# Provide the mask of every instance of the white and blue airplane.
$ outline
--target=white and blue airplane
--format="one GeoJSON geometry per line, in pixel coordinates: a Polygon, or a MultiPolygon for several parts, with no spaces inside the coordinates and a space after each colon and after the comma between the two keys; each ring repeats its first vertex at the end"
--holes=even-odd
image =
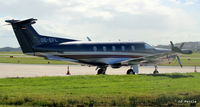
{"type": "Polygon", "coordinates": [[[182,68],[182,65],[180,59],[177,53],[187,54],[191,54],[193,52],[190,50],[182,50],[183,44],[178,48],[174,46],[172,42],[171,43],[172,49],[169,50],[165,49],[157,49],[144,42],[93,42],[88,38],[89,41],[86,42],[78,40],[72,39],[68,39],[46,36],[44,36],[37,33],[32,26],[32,24],[36,23],[36,19],[31,18],[26,20],[6,20],[7,23],[11,24],[17,39],[24,54],[36,56],[43,57],[47,59],[52,60],[69,61],[83,64],[91,66],[97,66],[97,74],[105,74],[108,66],[110,66],[113,68],[119,68],[123,66],[130,66],[131,68],[127,70],[127,74],[133,74],[138,73],[138,65],[155,65],[155,71],[152,73],[158,73],[157,68],[157,64],[171,60],[176,58],[182,68]]]}

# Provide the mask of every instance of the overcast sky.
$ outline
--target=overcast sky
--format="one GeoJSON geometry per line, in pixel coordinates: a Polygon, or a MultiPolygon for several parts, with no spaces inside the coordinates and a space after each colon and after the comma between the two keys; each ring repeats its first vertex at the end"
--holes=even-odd
{"type": "Polygon", "coordinates": [[[179,42],[196,41],[200,41],[200,0],[0,0],[0,47],[10,46],[11,47],[20,47],[16,39],[12,30],[11,26],[2,26],[5,24],[4,20],[9,19],[19,19],[34,18],[38,19],[37,23],[33,25],[37,31],[41,34],[46,35],[84,40],[88,36],[94,41],[143,41],[148,43],[152,45],[163,44],[169,44],[169,41],[179,42]]]}

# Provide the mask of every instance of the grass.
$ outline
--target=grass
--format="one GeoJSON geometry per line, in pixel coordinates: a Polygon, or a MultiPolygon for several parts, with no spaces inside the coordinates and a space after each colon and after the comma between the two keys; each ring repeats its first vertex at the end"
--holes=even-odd
{"type": "Polygon", "coordinates": [[[185,74],[164,74],[150,75],[152,74],[144,75],[109,75],[87,76],[80,76],[58,77],[48,77],[26,78],[12,78],[0,79],[0,105],[11,105],[34,106],[137,106],[158,106],[175,105],[173,106],[182,105],[195,105],[200,106],[200,84],[199,86],[200,78],[200,73],[187,73],[185,74]]]}
{"type": "Polygon", "coordinates": [[[182,54],[181,57],[185,57],[196,58],[200,58],[200,53],[199,52],[195,52],[192,54],[182,54]]]}
{"type": "MultiPolygon", "coordinates": [[[[200,66],[200,59],[190,59],[192,60],[184,59],[182,57],[181,62],[183,66],[200,66]]],[[[179,64],[177,60],[173,60],[169,65],[169,63],[163,64],[160,65],[164,66],[179,66],[179,64]]]]}
{"type": "Polygon", "coordinates": [[[12,51],[14,52],[10,51],[12,52],[0,52],[0,54],[23,54],[22,51],[12,51]]]}
{"type": "Polygon", "coordinates": [[[8,57],[0,57],[0,63],[8,63],[23,64],[75,64],[73,63],[64,61],[60,61],[48,60],[43,59],[45,58],[37,57],[16,57],[12,58],[8,57]]]}
{"type": "MultiPolygon", "coordinates": [[[[180,55],[181,62],[183,66],[200,66],[200,53],[196,53],[198,52],[191,54],[184,54],[180,55]]],[[[167,66],[179,66],[179,64],[177,60],[176,59],[174,60],[169,64],[169,63],[162,64],[160,65],[167,66]]]]}
{"type": "Polygon", "coordinates": [[[41,57],[38,57],[30,56],[22,54],[22,52],[0,52],[0,63],[7,63],[22,64],[64,64],[64,65],[68,64],[66,65],[71,64],[75,64],[75,63],[64,61],[63,61],[47,60],[41,57]],[[13,58],[10,57],[12,56],[13,58]]]}

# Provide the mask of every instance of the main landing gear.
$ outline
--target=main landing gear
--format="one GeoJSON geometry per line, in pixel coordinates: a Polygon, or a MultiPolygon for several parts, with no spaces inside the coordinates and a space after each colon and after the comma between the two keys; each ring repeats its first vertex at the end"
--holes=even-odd
{"type": "Polygon", "coordinates": [[[132,66],[131,67],[131,68],[127,70],[127,74],[130,75],[136,75],[134,74],[139,73],[138,66],[139,65],[134,65],[132,66]]]}
{"type": "Polygon", "coordinates": [[[128,69],[127,72],[128,75],[135,75],[135,71],[134,73],[133,69],[128,69]]]}
{"type": "Polygon", "coordinates": [[[97,66],[96,71],[98,68],[97,75],[105,75],[107,67],[108,66],[100,66],[102,67],[98,67],[97,66]]]}
{"type": "Polygon", "coordinates": [[[153,66],[155,67],[155,69],[153,73],[154,74],[158,74],[159,73],[157,69],[158,69],[157,65],[153,66]]]}
{"type": "MultiPolygon", "coordinates": [[[[136,75],[134,74],[139,73],[138,65],[135,65],[131,66],[131,68],[127,70],[127,74],[130,75],[136,75]]],[[[106,73],[107,67],[109,66],[99,66],[95,69],[97,70],[97,75],[105,75],[106,73]]],[[[154,74],[158,74],[159,73],[157,69],[158,69],[157,65],[155,65],[155,69],[153,73],[154,74]]]]}
{"type": "MultiPolygon", "coordinates": [[[[130,75],[136,75],[134,74],[139,73],[138,66],[139,65],[134,65],[132,66],[131,67],[131,68],[127,70],[127,74],[130,75]]],[[[159,73],[157,69],[158,69],[157,65],[155,65],[155,69],[153,73],[154,74],[158,74],[159,73]]]]}

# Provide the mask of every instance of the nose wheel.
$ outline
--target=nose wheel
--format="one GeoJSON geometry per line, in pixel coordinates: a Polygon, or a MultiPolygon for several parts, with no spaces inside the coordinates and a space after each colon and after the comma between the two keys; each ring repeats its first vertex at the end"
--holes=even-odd
{"type": "Polygon", "coordinates": [[[129,69],[128,71],[127,69],[127,74],[130,75],[135,75],[135,71],[134,73],[133,69],[129,69]]]}
{"type": "Polygon", "coordinates": [[[154,74],[158,74],[159,73],[157,69],[158,68],[156,64],[155,67],[155,69],[153,73],[154,74]]]}

